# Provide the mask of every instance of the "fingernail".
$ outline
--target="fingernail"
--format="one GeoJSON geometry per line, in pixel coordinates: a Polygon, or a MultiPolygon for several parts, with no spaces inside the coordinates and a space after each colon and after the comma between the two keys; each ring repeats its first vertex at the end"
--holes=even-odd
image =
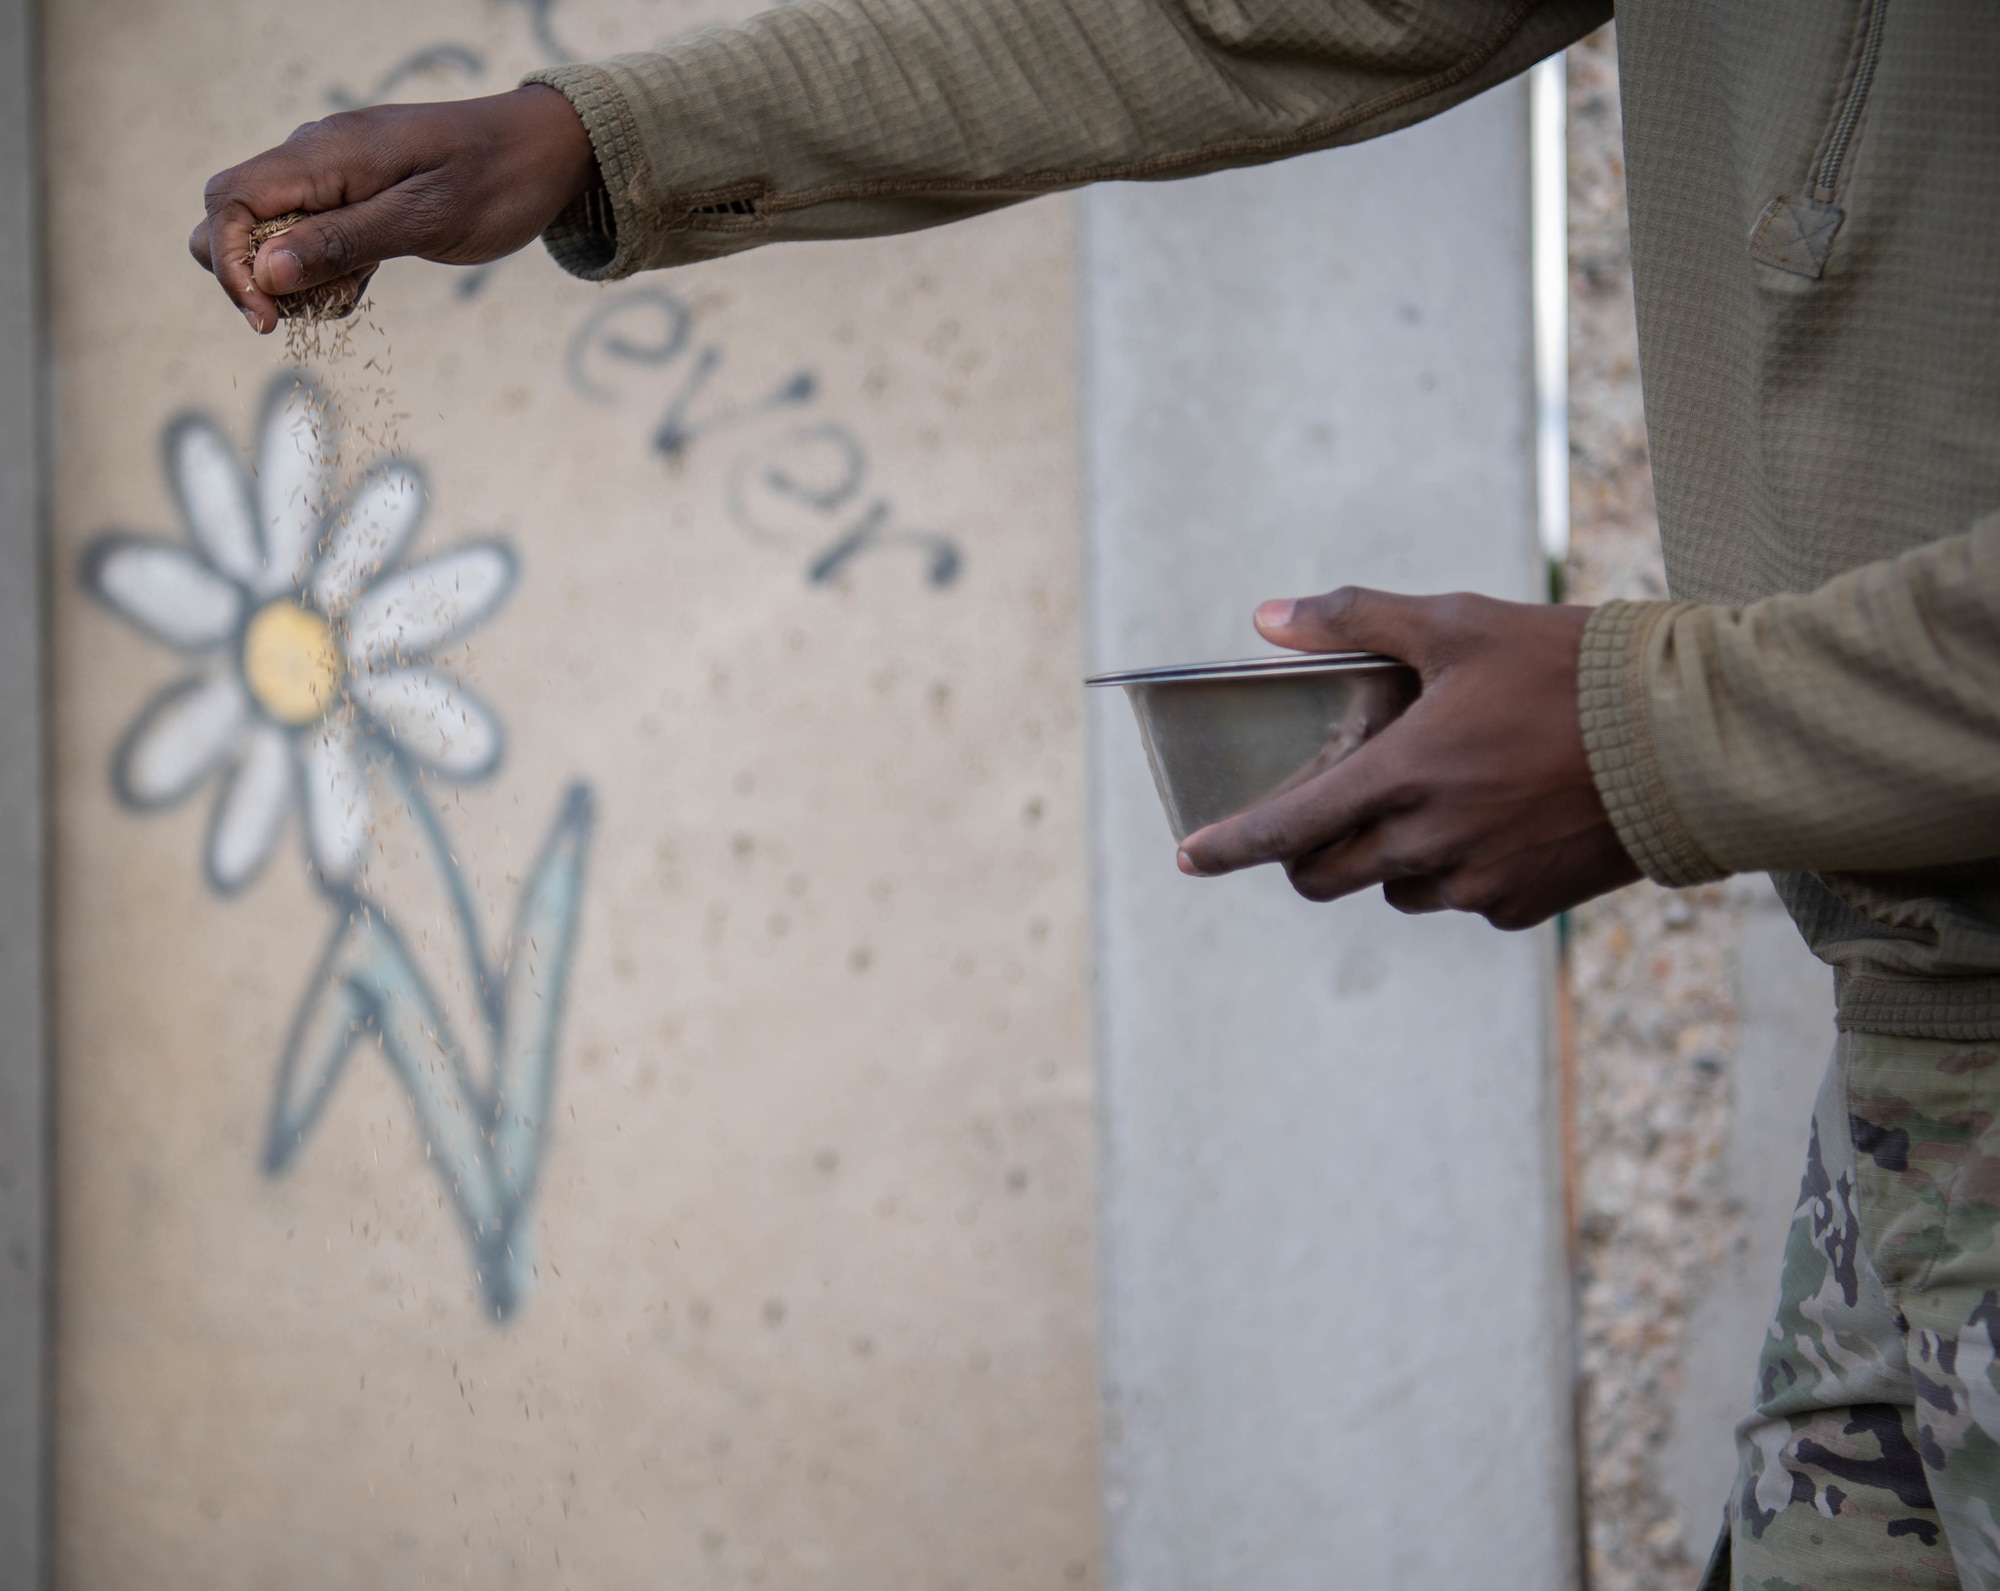
{"type": "Polygon", "coordinates": [[[298,256],[290,250],[281,249],[271,252],[266,262],[266,273],[277,293],[286,293],[295,289],[303,279],[303,268],[298,256]]]}
{"type": "Polygon", "coordinates": [[[1260,605],[1256,611],[1256,621],[1260,628],[1279,629],[1287,627],[1292,623],[1296,610],[1296,602],[1288,599],[1268,601],[1260,605]]]}
{"type": "Polygon", "coordinates": [[[246,321],[253,330],[261,334],[263,330],[260,317],[254,309],[243,305],[241,312],[246,321]]]}
{"type": "Polygon", "coordinates": [[[1182,849],[1177,852],[1177,865],[1184,874],[1194,877],[1200,877],[1204,875],[1186,850],[1182,849]]]}

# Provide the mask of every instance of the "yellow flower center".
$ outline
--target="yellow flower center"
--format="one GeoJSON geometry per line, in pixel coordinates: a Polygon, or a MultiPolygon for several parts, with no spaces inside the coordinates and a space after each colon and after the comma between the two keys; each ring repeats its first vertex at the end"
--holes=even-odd
{"type": "Polygon", "coordinates": [[[268,603],[251,618],[243,641],[243,671],[250,690],[267,714],[284,725],[302,725],[318,719],[332,707],[344,670],[342,652],[325,617],[286,598],[268,603]]]}

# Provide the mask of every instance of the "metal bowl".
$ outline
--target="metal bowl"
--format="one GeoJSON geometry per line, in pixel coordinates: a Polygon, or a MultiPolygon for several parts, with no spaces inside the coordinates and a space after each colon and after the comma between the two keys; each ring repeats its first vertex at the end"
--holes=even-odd
{"type": "Polygon", "coordinates": [[[1393,659],[1370,653],[1327,653],[1105,673],[1085,681],[1088,686],[1122,686],[1131,702],[1155,782],[1176,840],[1300,785],[1340,761],[1407,708],[1419,692],[1416,671],[1393,659]]]}

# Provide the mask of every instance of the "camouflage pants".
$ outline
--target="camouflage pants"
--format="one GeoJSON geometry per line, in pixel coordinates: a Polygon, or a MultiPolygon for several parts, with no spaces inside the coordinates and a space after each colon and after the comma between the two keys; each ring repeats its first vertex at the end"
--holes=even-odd
{"type": "Polygon", "coordinates": [[[1738,1426],[1739,1471],[1726,1528],[1703,1587],[1721,1591],[1860,1591],[1896,1587],[2000,1591],[2000,1091],[2000,1048],[1845,1033],[1816,1105],[1806,1172],[1786,1248],[1778,1310],[1761,1355],[1753,1413],[1738,1426]]]}

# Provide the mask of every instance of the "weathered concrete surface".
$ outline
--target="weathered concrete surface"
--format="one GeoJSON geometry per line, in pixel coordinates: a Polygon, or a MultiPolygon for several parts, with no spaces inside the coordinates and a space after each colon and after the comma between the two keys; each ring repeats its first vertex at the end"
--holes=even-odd
{"type": "Polygon", "coordinates": [[[45,1464],[48,1134],[44,960],[41,558],[44,501],[36,106],[38,97],[31,31],[32,9],[24,0],[0,0],[0,213],[8,222],[0,231],[0,1014],[0,1322],[0,1586],[31,1588],[45,1575],[45,1464]]]}
{"type": "MultiPolygon", "coordinates": [[[[343,490],[398,448],[424,470],[423,523],[386,578],[496,539],[518,560],[510,598],[442,657],[504,729],[505,759],[484,778],[406,777],[378,748],[370,770],[361,928],[391,920],[440,1005],[400,1073],[365,1035],[314,1116],[279,1113],[282,1056],[345,915],[287,813],[267,870],[229,895],[203,879],[222,768],[178,802],[120,803],[113,759],[151,701],[200,669],[260,690],[246,644],[180,656],[84,590],[83,549],[118,530],[189,548],[186,480],[161,469],[176,415],[206,413],[221,440],[205,477],[279,478],[253,440],[280,350],[254,340],[184,253],[205,177],[343,100],[486,93],[553,56],[637,48],[755,0],[359,1],[339,15],[251,0],[170,8],[79,0],[49,8],[53,232],[78,239],[118,216],[121,247],[70,252],[52,290],[59,390],[52,626],[61,1057],[57,1517],[66,1586],[239,1591],[435,1585],[1087,1591],[1098,1575],[1086,917],[1069,206],[1053,200],[918,238],[776,250],[598,290],[563,277],[538,249],[478,277],[407,261],[385,266],[355,360],[319,372],[351,397],[343,490]],[[552,1088],[526,1216],[503,1251],[474,1251],[461,1201],[522,1163],[455,1124],[498,1064],[480,997],[499,978],[549,978],[562,943],[515,926],[560,813],[595,817],[558,1031],[531,1059],[552,1088]],[[523,1279],[512,1314],[495,1321],[499,1266],[523,1279]]],[[[418,722],[398,746],[476,745],[465,711],[418,722]]],[[[526,983],[515,1016],[548,1010],[547,983],[526,983]]]]}
{"type": "MultiPolygon", "coordinates": [[[[1123,700],[1100,701],[1095,722],[1103,1362],[1109,1582],[1125,1591],[1322,1591],[1329,1585],[1562,1587],[1574,1569],[1568,1344],[1545,1005],[1547,937],[1498,935],[1472,919],[1399,917],[1373,897],[1313,908],[1271,871],[1200,885],[1182,877],[1123,700]]],[[[1255,647],[1248,614],[1257,599],[1357,582],[1417,590],[1469,587],[1520,599],[1538,592],[1531,491],[1526,88],[1519,84],[1384,143],[1171,187],[1105,188],[1082,200],[1090,650],[1100,667],[1237,655],[1255,647]]]]}

